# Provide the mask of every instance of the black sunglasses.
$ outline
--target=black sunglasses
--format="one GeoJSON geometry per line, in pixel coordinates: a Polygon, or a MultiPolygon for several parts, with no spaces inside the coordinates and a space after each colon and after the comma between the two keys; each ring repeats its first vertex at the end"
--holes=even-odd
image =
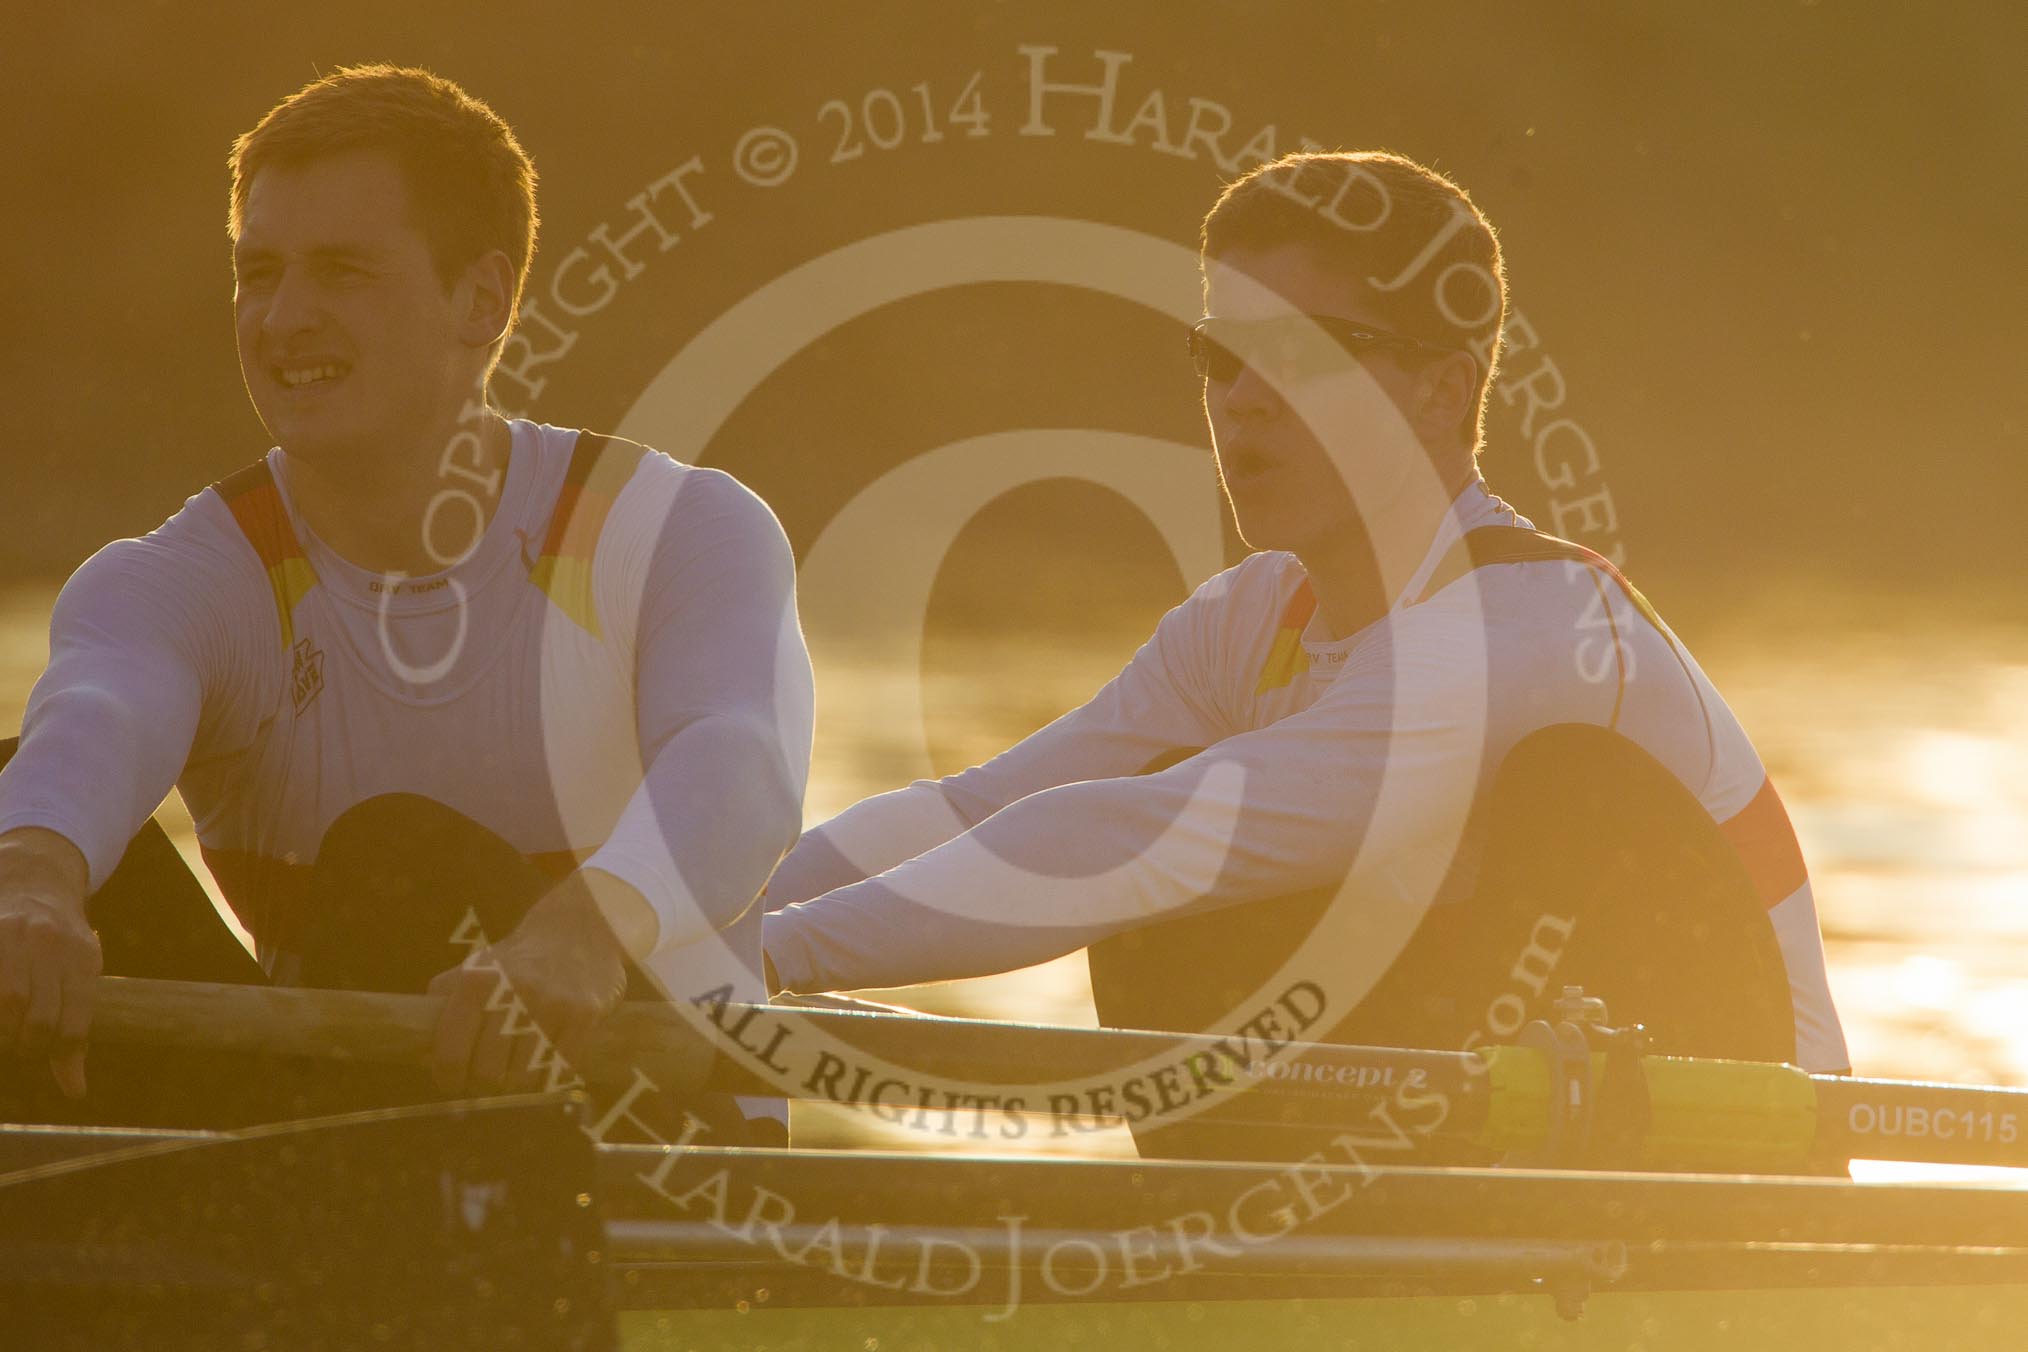
{"type": "Polygon", "coordinates": [[[1293,314],[1255,322],[1211,316],[1197,322],[1188,333],[1188,347],[1199,377],[1224,384],[1236,380],[1244,368],[1252,367],[1285,382],[1342,367],[1344,358],[1375,350],[1439,355],[1452,350],[1354,320],[1331,315],[1293,314]],[[1318,331],[1329,338],[1335,346],[1318,343],[1318,331]]]}

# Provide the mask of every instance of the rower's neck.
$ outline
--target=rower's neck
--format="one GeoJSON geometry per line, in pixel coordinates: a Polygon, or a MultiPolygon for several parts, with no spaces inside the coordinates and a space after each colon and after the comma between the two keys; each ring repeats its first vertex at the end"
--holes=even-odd
{"type": "Polygon", "coordinates": [[[1349,638],[1385,615],[1427,554],[1440,526],[1464,489],[1478,478],[1475,463],[1459,467],[1442,477],[1441,506],[1426,498],[1416,507],[1381,514],[1366,531],[1348,530],[1335,533],[1298,553],[1317,601],[1317,614],[1329,640],[1349,638]]]}
{"type": "Polygon", "coordinates": [[[1360,536],[1347,541],[1334,542],[1334,547],[1305,550],[1299,556],[1317,602],[1317,611],[1327,639],[1336,640],[1352,636],[1386,613],[1389,602],[1379,569],[1367,548],[1366,537],[1360,536]]]}
{"type": "Polygon", "coordinates": [[[448,420],[395,446],[361,454],[356,463],[333,463],[328,458],[288,457],[287,485],[296,512],[322,543],[345,560],[368,571],[415,576],[438,572],[458,561],[488,529],[498,506],[510,455],[512,432],[503,416],[487,408],[478,420],[448,420]],[[448,490],[460,492],[456,512],[438,512],[443,520],[432,520],[431,503],[448,490]],[[475,525],[469,513],[475,503],[480,518],[475,525]]]}

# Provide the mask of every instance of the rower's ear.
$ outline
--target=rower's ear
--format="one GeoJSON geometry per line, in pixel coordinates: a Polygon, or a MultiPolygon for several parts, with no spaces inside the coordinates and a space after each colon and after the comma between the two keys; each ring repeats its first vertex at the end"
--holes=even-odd
{"type": "Polygon", "coordinates": [[[1464,351],[1449,351],[1428,363],[1418,372],[1411,418],[1426,442],[1444,438],[1475,422],[1478,390],[1478,367],[1473,357],[1464,351]]]}
{"type": "Polygon", "coordinates": [[[1475,415],[1478,401],[1478,365],[1469,353],[1445,353],[1416,373],[1416,406],[1412,415],[1421,432],[1439,432],[1460,426],[1475,415]]]}
{"type": "Polygon", "coordinates": [[[505,336],[512,324],[515,272],[511,262],[503,251],[491,250],[469,263],[452,288],[452,300],[462,338],[469,347],[490,349],[505,336]]]}

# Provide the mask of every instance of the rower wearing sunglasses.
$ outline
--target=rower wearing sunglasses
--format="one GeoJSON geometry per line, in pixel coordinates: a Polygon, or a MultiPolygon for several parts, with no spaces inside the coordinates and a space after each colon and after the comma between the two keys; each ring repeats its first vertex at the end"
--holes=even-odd
{"type": "MultiPolygon", "coordinates": [[[[1691,1049],[1765,1053],[1823,1072],[1848,1066],[1806,869],[1787,816],[1747,735],[1680,641],[1608,560],[1532,528],[1480,478],[1484,413],[1507,314],[1503,263],[1493,229],[1457,184],[1394,154],[1317,154],[1266,163],[1228,187],[1202,225],[1205,316],[1189,333],[1222,486],[1251,556],[1199,586],[1093,699],[979,766],[869,799],[805,834],[770,882],[763,942],[775,985],[796,992],[895,986],[1005,972],[1090,946],[1096,1002],[1106,1023],[1251,1035],[1264,1058],[1290,1040],[1513,1042],[1524,1010],[1539,1018],[1573,976],[1612,987],[1691,1049]]],[[[1167,1114],[1209,1094],[1200,1078],[1157,1087],[1167,1114]]]]}

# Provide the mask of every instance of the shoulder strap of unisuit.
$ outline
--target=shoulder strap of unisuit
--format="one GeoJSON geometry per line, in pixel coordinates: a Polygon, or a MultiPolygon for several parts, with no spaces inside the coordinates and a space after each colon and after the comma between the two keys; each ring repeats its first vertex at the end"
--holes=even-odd
{"type": "Polygon", "coordinates": [[[1656,610],[1608,558],[1579,544],[1532,529],[1490,525],[1466,532],[1441,560],[1414,604],[1422,604],[1475,568],[1500,564],[1545,561],[1577,562],[1597,569],[1611,577],[1645,618],[1666,634],[1656,610]]]}
{"type": "Polygon", "coordinates": [[[318,581],[294,530],[265,457],[212,485],[255,551],[266,574],[276,609],[283,651],[294,646],[293,615],[297,604],[318,581]]]}
{"type": "MultiPolygon", "coordinates": [[[[1476,568],[1505,563],[1563,561],[1583,564],[1596,578],[1600,573],[1611,578],[1640,614],[1663,639],[1695,691],[1698,684],[1686,656],[1650,602],[1635,588],[1609,559],[1581,545],[1531,529],[1493,525],[1469,531],[1445,554],[1415,604],[1425,602],[1476,568]]],[[[1607,727],[1617,729],[1629,669],[1617,625],[1601,585],[1598,592],[1604,619],[1611,631],[1618,670],[1617,692],[1607,727]]],[[[1709,710],[1705,709],[1706,731],[1710,736],[1709,710]]]]}
{"type": "Polygon", "coordinates": [[[603,636],[593,592],[593,564],[598,541],[615,501],[647,451],[644,446],[627,440],[580,431],[539,553],[530,570],[530,579],[565,615],[596,639],[603,636]]]}
{"type": "MultiPolygon", "coordinates": [[[[1425,602],[1476,568],[1500,564],[1545,561],[1575,562],[1596,568],[1611,577],[1645,618],[1666,636],[1667,632],[1654,608],[1609,559],[1583,546],[1533,529],[1490,525],[1467,532],[1446,552],[1413,605],[1425,602]]],[[[1300,638],[1317,605],[1307,577],[1288,601],[1268,655],[1257,678],[1254,694],[1259,695],[1287,685],[1309,668],[1300,638]]]]}

